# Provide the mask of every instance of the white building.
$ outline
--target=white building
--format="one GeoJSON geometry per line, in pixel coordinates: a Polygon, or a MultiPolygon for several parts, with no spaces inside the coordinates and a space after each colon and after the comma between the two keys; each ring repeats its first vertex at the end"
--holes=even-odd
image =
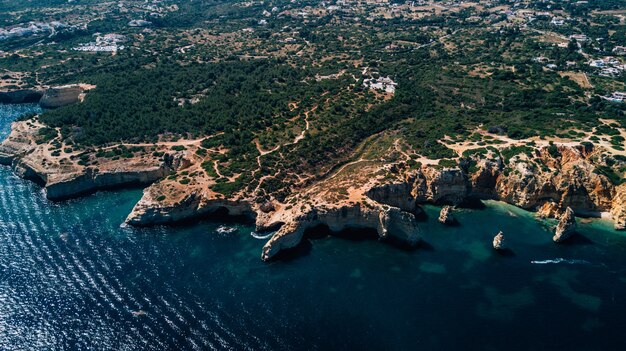
{"type": "Polygon", "coordinates": [[[615,92],[609,97],[604,99],[610,100],[609,101],[622,103],[623,102],[626,100],[626,92],[615,92]]]}
{"type": "Polygon", "coordinates": [[[551,21],[551,24],[555,26],[563,26],[565,22],[562,18],[554,17],[553,17],[551,21]]]}
{"type": "Polygon", "coordinates": [[[365,79],[363,83],[364,86],[372,90],[379,90],[383,91],[387,93],[394,94],[396,89],[397,84],[391,78],[387,77],[380,77],[377,79],[365,79]]]}
{"type": "Polygon", "coordinates": [[[579,42],[583,41],[581,42],[587,41],[589,40],[587,36],[583,34],[575,34],[570,36],[569,39],[578,41],[579,42]]]}
{"type": "Polygon", "coordinates": [[[620,75],[621,71],[616,68],[612,67],[608,67],[610,68],[603,68],[599,74],[600,76],[609,77],[615,77],[620,75]]]}

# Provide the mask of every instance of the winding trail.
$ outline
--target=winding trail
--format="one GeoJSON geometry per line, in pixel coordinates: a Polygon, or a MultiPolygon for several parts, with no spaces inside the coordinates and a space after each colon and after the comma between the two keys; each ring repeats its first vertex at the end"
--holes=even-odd
{"type": "MultiPolygon", "coordinates": [[[[309,110],[304,112],[305,129],[301,133],[295,137],[293,141],[283,144],[278,145],[270,150],[263,150],[258,140],[259,139],[255,140],[255,144],[259,154],[257,157],[258,168],[251,173],[254,175],[262,169],[261,157],[275,152],[279,150],[283,147],[291,145],[295,145],[305,138],[307,132],[310,128],[309,115],[317,109],[319,105],[315,105],[309,110]]],[[[279,173],[272,175],[267,175],[260,178],[259,182],[253,192],[256,193],[260,188],[266,179],[275,177],[279,173]]]]}

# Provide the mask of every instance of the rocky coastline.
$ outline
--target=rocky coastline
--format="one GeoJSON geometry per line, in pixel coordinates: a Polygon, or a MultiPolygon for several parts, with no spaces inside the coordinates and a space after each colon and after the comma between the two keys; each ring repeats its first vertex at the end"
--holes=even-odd
{"type": "Polygon", "coordinates": [[[193,170],[199,163],[192,147],[180,152],[168,150],[163,157],[151,157],[148,153],[123,162],[101,159],[98,167],[80,165],[70,160],[75,154],[63,159],[49,155],[45,144],[37,144],[37,133],[43,126],[35,120],[14,123],[11,134],[0,146],[0,164],[10,165],[18,175],[43,185],[49,198],[55,200],[68,198],[110,188],[135,184],[148,185],[142,198],[128,216],[126,223],[135,226],[170,224],[190,220],[221,210],[227,211],[229,215],[244,216],[256,222],[257,231],[275,232],[264,247],[261,256],[262,260],[270,260],[283,250],[295,247],[300,243],[307,229],[322,225],[335,232],[351,228],[374,229],[381,240],[396,240],[415,246],[420,240],[420,229],[416,217],[421,211],[420,204],[431,204],[459,206],[471,200],[495,199],[532,211],[544,217],[556,218],[562,214],[593,215],[604,214],[611,217],[617,229],[623,229],[626,222],[626,184],[615,185],[604,175],[595,170],[604,157],[602,150],[589,145],[559,146],[555,149],[537,148],[532,156],[521,154],[507,161],[495,152],[459,158],[459,166],[449,168],[432,165],[412,167],[405,162],[388,163],[384,162],[361,167],[358,172],[366,177],[355,177],[350,171],[322,180],[297,191],[282,201],[274,199],[260,201],[254,194],[238,193],[228,198],[212,191],[201,182],[183,186],[168,175],[193,170]],[[338,187],[350,189],[349,195],[339,196],[334,189],[338,187]]]}

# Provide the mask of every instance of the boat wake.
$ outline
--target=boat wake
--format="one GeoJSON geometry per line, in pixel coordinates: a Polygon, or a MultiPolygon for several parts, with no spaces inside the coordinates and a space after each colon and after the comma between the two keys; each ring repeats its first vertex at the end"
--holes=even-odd
{"type": "Polygon", "coordinates": [[[557,259],[543,260],[534,260],[530,262],[533,264],[562,264],[560,263],[567,264],[573,264],[571,265],[578,264],[591,264],[591,263],[585,260],[566,259],[562,258],[555,258],[557,259]]]}
{"type": "Polygon", "coordinates": [[[255,233],[254,231],[250,233],[251,236],[256,239],[262,240],[270,238],[274,233],[275,232],[271,232],[266,235],[259,235],[256,231],[255,233]]]}

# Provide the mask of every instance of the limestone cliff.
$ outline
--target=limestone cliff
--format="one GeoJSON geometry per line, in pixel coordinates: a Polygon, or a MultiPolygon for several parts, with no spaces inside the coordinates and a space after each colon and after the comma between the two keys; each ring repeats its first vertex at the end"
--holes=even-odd
{"type": "Polygon", "coordinates": [[[626,183],[624,183],[619,186],[616,189],[611,208],[611,213],[614,223],[615,229],[620,230],[626,230],[626,183]]]}
{"type": "Polygon", "coordinates": [[[0,92],[0,103],[9,104],[38,103],[42,108],[49,109],[57,108],[73,104],[81,101],[84,97],[85,92],[96,87],[88,84],[73,84],[71,85],[59,86],[55,87],[43,88],[37,90],[33,89],[27,89],[4,92],[0,92]]]}
{"type": "Polygon", "coordinates": [[[178,199],[160,199],[162,192],[158,191],[159,185],[155,184],[144,191],[144,196],[136,205],[126,219],[126,223],[137,226],[142,226],[160,224],[170,224],[195,218],[223,209],[228,210],[228,215],[235,216],[245,216],[254,218],[255,214],[249,203],[242,201],[234,201],[209,197],[201,192],[193,192],[178,199]]]}

